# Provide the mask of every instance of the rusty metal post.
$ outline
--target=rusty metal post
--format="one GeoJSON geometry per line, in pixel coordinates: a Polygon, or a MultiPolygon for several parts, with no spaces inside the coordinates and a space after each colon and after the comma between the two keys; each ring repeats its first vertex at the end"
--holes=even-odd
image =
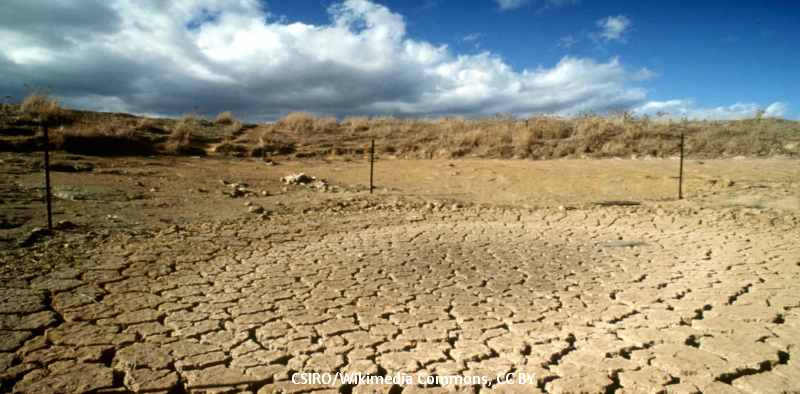
{"type": "Polygon", "coordinates": [[[373,184],[374,164],[374,157],[375,143],[374,138],[371,143],[370,158],[370,194],[373,194],[373,184]]]}
{"type": "Polygon", "coordinates": [[[51,197],[50,172],[49,157],[49,142],[48,127],[46,124],[43,128],[44,138],[44,150],[45,164],[46,186],[46,196],[47,212],[48,228],[51,229],[53,228],[52,218],[51,197]]]}
{"type": "Polygon", "coordinates": [[[680,155],[680,161],[679,184],[678,199],[682,199],[682,187],[683,177],[684,155],[684,134],[685,133],[681,132],[680,155]]]}

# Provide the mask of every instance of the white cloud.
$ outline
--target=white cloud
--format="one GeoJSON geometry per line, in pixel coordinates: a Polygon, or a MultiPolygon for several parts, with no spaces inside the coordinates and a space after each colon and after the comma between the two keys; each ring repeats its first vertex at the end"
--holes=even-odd
{"type": "Polygon", "coordinates": [[[468,35],[460,39],[461,42],[473,42],[479,39],[483,34],[479,33],[475,33],[468,35]]]}
{"type": "Polygon", "coordinates": [[[572,35],[568,35],[563,37],[562,37],[557,40],[557,45],[563,47],[568,48],[577,43],[578,42],[572,35]]]}
{"type": "Polygon", "coordinates": [[[607,43],[611,41],[618,41],[623,43],[627,43],[627,30],[632,24],[631,20],[624,15],[618,15],[616,16],[610,16],[597,21],[596,25],[602,29],[600,31],[592,35],[593,39],[598,40],[602,40],[607,43]]]}
{"type": "MultiPolygon", "coordinates": [[[[65,0],[55,3],[44,0],[32,0],[6,3],[0,17],[0,89],[18,103],[23,83],[54,86],[63,103],[72,108],[179,116],[196,106],[209,117],[226,108],[246,121],[273,120],[292,110],[306,110],[339,116],[354,114],[402,114],[484,116],[499,113],[526,114],[553,111],[563,114],[612,108],[631,108],[645,105],[647,91],[634,83],[656,76],[649,69],[628,69],[616,58],[604,61],[566,56],[553,66],[514,70],[498,54],[459,55],[446,47],[408,38],[404,17],[368,0],[346,0],[329,8],[331,23],[315,25],[278,19],[264,10],[259,0],[186,0],[167,2],[156,0],[65,0]]],[[[779,106],[772,109],[775,114],[786,109],[779,106]]]]}
{"type": "Polygon", "coordinates": [[[781,102],[775,102],[766,108],[766,112],[765,115],[776,118],[781,118],[785,117],[789,109],[789,103],[781,102]]]}
{"type": "Polygon", "coordinates": [[[500,7],[500,11],[515,9],[519,8],[531,2],[531,0],[495,0],[500,7]]]}
{"type": "MultiPolygon", "coordinates": [[[[660,102],[656,101],[651,101],[632,109],[637,115],[649,115],[656,118],[658,112],[669,113],[664,116],[673,119],[679,119],[685,117],[702,120],[707,119],[723,120],[734,119],[741,119],[753,117],[755,113],[758,109],[763,108],[755,103],[738,103],[728,106],[723,106],[712,108],[694,108],[694,100],[690,99],[685,99],[681,100],[673,100],[660,102]]],[[[783,118],[788,110],[788,103],[780,102],[775,102],[766,108],[764,116],[768,117],[783,118]]]]}

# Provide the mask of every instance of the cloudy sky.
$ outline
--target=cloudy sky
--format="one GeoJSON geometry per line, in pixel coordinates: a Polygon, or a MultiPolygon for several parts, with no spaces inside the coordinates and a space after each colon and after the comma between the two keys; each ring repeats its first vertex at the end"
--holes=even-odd
{"type": "Polygon", "coordinates": [[[641,115],[668,112],[674,117],[727,119],[748,116],[761,107],[773,116],[800,119],[800,1],[730,1],[449,0],[1,0],[0,5],[0,90],[18,103],[25,94],[24,85],[51,85],[68,108],[176,117],[197,107],[209,119],[225,108],[246,121],[271,121],[291,111],[302,110],[338,116],[388,114],[430,116],[454,115],[476,117],[497,113],[522,115],[553,111],[562,115],[609,108],[630,109],[641,115]]]}

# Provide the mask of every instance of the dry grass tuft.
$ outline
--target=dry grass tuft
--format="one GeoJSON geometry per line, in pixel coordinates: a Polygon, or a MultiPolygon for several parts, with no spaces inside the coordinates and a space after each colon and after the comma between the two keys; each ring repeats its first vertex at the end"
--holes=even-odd
{"type": "Polygon", "coordinates": [[[215,120],[215,123],[219,125],[229,125],[235,123],[236,121],[232,116],[231,111],[224,111],[219,114],[218,115],[215,120]]]}
{"type": "Polygon", "coordinates": [[[43,95],[36,93],[32,93],[23,100],[20,110],[22,114],[34,120],[49,123],[62,121],[66,114],[65,110],[61,107],[59,99],[47,95],[43,95]]]}

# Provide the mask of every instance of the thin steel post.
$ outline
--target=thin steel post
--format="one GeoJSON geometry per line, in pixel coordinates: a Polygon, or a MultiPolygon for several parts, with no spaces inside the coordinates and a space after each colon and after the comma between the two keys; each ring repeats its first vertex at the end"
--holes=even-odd
{"type": "Polygon", "coordinates": [[[678,199],[682,199],[682,185],[683,177],[684,155],[684,134],[682,131],[681,135],[680,154],[680,161],[679,184],[679,188],[678,199]]]}
{"type": "Polygon", "coordinates": [[[371,143],[370,158],[370,194],[373,194],[373,184],[374,164],[374,155],[375,145],[374,138],[371,143]]]}
{"type": "Polygon", "coordinates": [[[45,164],[46,186],[46,198],[47,210],[48,228],[51,229],[53,228],[52,219],[51,196],[50,174],[49,155],[49,145],[48,126],[45,125],[43,129],[44,133],[44,146],[45,164]]]}

